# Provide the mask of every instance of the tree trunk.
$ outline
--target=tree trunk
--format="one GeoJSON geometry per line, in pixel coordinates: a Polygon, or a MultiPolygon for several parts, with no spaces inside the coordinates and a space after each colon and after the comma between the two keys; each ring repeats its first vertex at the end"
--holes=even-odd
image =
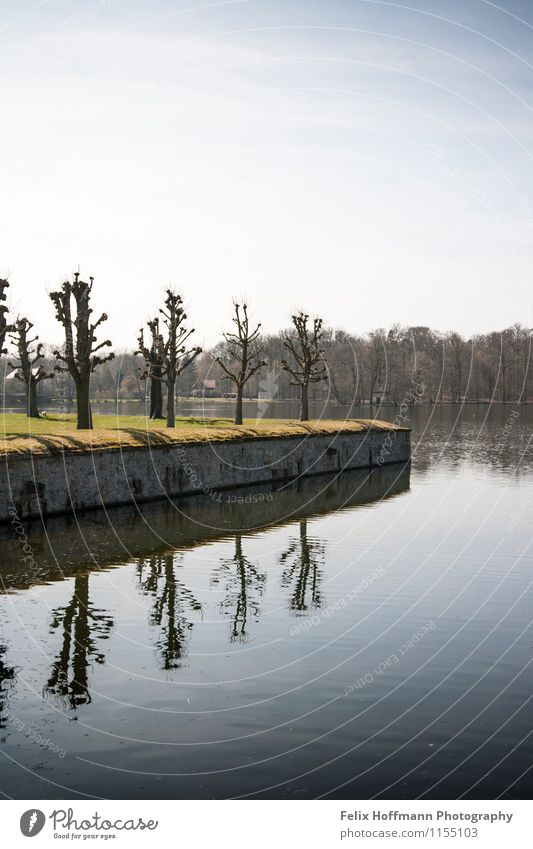
{"type": "Polygon", "coordinates": [[[309,421],[308,393],[308,389],[309,387],[307,383],[301,384],[301,392],[300,415],[300,421],[309,421]]]}
{"type": "Polygon", "coordinates": [[[76,386],[77,418],[77,429],[93,429],[90,399],[90,377],[79,381],[76,386]]]}
{"type": "Polygon", "coordinates": [[[27,416],[33,418],[39,418],[39,415],[37,403],[37,383],[31,376],[29,382],[27,385],[27,416]]]}
{"type": "Polygon", "coordinates": [[[167,428],[175,428],[175,380],[167,380],[167,411],[166,424],[167,428]]]}
{"type": "Polygon", "coordinates": [[[237,395],[235,411],[235,425],[242,425],[243,421],[243,412],[242,414],[243,406],[242,401],[243,391],[243,387],[237,384],[237,395]]]}
{"type": "Polygon", "coordinates": [[[163,418],[163,399],[161,375],[161,371],[160,367],[153,367],[150,383],[150,418],[151,420],[163,418]]]}
{"type": "Polygon", "coordinates": [[[333,396],[336,402],[340,405],[346,405],[346,396],[341,393],[338,388],[333,372],[331,371],[329,376],[330,380],[330,385],[333,396]]]}
{"type": "Polygon", "coordinates": [[[351,369],[352,381],[352,398],[354,403],[358,403],[359,398],[364,406],[365,400],[365,388],[363,371],[358,372],[356,368],[352,367],[351,369]]]}

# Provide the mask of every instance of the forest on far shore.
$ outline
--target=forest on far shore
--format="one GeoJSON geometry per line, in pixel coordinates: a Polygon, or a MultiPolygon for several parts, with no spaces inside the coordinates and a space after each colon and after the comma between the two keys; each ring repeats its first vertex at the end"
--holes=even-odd
{"type": "MultiPolygon", "coordinates": [[[[403,403],[476,402],[533,402],[532,330],[515,323],[512,327],[466,339],[456,332],[439,332],[423,326],[380,329],[361,335],[325,327],[321,342],[328,373],[327,379],[309,386],[309,400],[329,400],[344,405],[368,403],[399,405],[403,403]]],[[[115,358],[102,364],[91,376],[91,396],[93,400],[143,400],[146,396],[146,381],[142,379],[143,366],[142,357],[134,355],[135,342],[132,338],[132,350],[115,352],[115,358]]],[[[245,389],[245,398],[289,400],[298,398],[298,387],[291,385],[291,377],[280,365],[286,354],[283,347],[285,331],[277,334],[263,334],[261,340],[266,368],[250,378],[245,389]]],[[[176,381],[177,397],[228,397],[234,391],[215,358],[223,356],[226,342],[222,341],[213,348],[204,350],[176,381]]],[[[18,380],[10,379],[9,356],[3,356],[0,361],[5,406],[15,406],[23,402],[24,388],[18,380]]],[[[39,387],[40,404],[52,405],[57,395],[56,378],[44,381],[39,387]]],[[[43,366],[54,370],[52,347],[45,344],[43,366]]],[[[67,387],[68,393],[74,395],[74,386],[67,387]]]]}

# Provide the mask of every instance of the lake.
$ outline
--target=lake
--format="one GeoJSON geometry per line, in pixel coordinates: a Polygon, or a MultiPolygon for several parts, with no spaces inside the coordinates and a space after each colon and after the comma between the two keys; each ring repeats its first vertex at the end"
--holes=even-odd
{"type": "MultiPolygon", "coordinates": [[[[531,784],[532,752],[533,571],[532,567],[533,495],[532,408],[471,406],[409,409],[413,438],[413,463],[266,488],[258,487],[105,512],[26,526],[33,566],[28,568],[22,541],[5,525],[1,530],[0,611],[0,792],[12,798],[390,798],[528,798],[531,784]]],[[[221,414],[229,405],[186,402],[180,414],[221,414]]],[[[383,407],[378,416],[392,420],[398,411],[383,407]]],[[[347,412],[333,407],[326,415],[342,418],[347,412]]]]}

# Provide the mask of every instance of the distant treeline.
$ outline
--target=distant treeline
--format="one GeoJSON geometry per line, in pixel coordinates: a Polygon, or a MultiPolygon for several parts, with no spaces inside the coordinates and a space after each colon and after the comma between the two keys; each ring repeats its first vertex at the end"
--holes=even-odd
{"type": "MultiPolygon", "coordinates": [[[[321,343],[328,374],[326,380],[310,385],[309,400],[323,401],[328,398],[342,405],[367,403],[399,405],[403,403],[474,402],[533,402],[533,373],[531,353],[532,330],[517,324],[500,332],[496,331],[466,339],[454,332],[442,333],[423,326],[380,329],[361,335],[324,327],[321,343]]],[[[133,351],[116,353],[115,358],[102,364],[91,376],[91,397],[95,400],[129,399],[145,400],[148,382],[142,379],[142,358],[134,355],[133,351]]],[[[246,383],[244,397],[284,400],[299,399],[299,387],[291,384],[291,374],[281,367],[287,355],[282,343],[289,331],[261,336],[262,356],[268,365],[246,383]]],[[[216,358],[224,359],[226,340],[209,350],[204,350],[176,381],[176,396],[221,397],[233,393],[233,385],[224,378],[224,372],[216,358]]],[[[51,405],[58,396],[56,377],[39,384],[40,404],[51,405]]],[[[7,380],[4,385],[6,405],[24,397],[24,388],[17,380],[7,380]]],[[[54,362],[50,347],[45,345],[43,367],[53,372],[54,362]]],[[[61,377],[67,396],[74,397],[74,387],[68,375],[61,377]]],[[[9,374],[8,357],[3,356],[2,374],[9,374]]]]}

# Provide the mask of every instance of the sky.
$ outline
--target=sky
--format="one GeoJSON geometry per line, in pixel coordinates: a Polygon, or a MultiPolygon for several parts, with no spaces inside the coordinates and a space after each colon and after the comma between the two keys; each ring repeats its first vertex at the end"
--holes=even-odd
{"type": "Polygon", "coordinates": [[[105,332],[117,348],[134,348],[140,325],[156,313],[168,285],[183,295],[200,344],[215,344],[231,319],[232,298],[247,298],[251,312],[268,332],[285,328],[294,309],[322,315],[327,324],[359,333],[394,325],[426,325],[469,335],[520,323],[533,326],[531,303],[533,260],[533,3],[478,0],[232,0],[221,2],[178,0],[2,0],[0,7],[0,275],[10,278],[12,312],[30,316],[43,340],[57,342],[62,338],[47,294],[79,268],[83,277],[94,276],[94,308],[110,315],[105,332]]]}

